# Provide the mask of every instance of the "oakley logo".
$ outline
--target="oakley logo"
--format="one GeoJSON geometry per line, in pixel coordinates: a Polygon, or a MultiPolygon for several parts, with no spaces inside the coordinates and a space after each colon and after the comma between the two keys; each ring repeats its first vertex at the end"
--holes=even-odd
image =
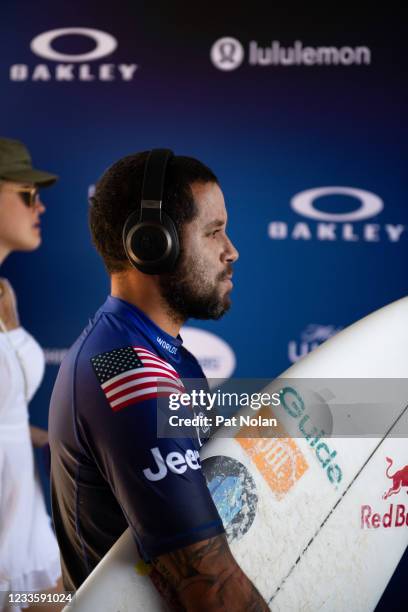
{"type": "Polygon", "coordinates": [[[297,194],[293,197],[290,204],[293,210],[302,215],[315,220],[324,221],[342,222],[359,221],[372,217],[380,213],[384,209],[383,201],[374,193],[360,189],[348,187],[333,186],[316,188],[304,191],[297,194]],[[359,201],[358,208],[352,212],[342,213],[329,213],[318,210],[315,206],[315,202],[319,197],[343,195],[349,196],[359,201]]]}
{"type": "Polygon", "coordinates": [[[335,242],[340,240],[347,242],[357,242],[361,241],[374,243],[386,240],[393,243],[398,242],[405,231],[405,225],[387,223],[382,225],[377,222],[373,222],[356,225],[352,222],[359,222],[377,216],[384,208],[384,202],[379,196],[371,192],[353,187],[333,186],[310,188],[291,197],[290,205],[293,211],[318,223],[308,223],[304,220],[298,220],[294,223],[284,220],[274,220],[269,223],[267,228],[268,236],[273,240],[286,240],[284,239],[307,241],[313,240],[335,242]],[[320,209],[317,201],[321,198],[325,198],[325,207],[333,201],[333,207],[339,205],[338,196],[345,196],[354,207],[351,211],[349,206],[346,212],[326,212],[320,209]]]}
{"type": "Polygon", "coordinates": [[[96,81],[105,82],[111,82],[117,80],[128,82],[132,81],[138,68],[136,63],[91,63],[113,53],[118,47],[118,41],[110,33],[90,28],[70,27],[46,31],[33,38],[30,44],[31,51],[36,55],[47,60],[54,62],[54,64],[40,63],[36,65],[26,64],[14,64],[10,66],[10,80],[16,82],[32,81],[37,83],[50,81],[67,82],[79,81],[88,82],[96,81]],[[90,40],[93,44],[93,49],[85,53],[81,52],[62,53],[55,48],[57,39],[66,37],[73,38],[78,44],[78,37],[90,40]]]}
{"type": "Polygon", "coordinates": [[[212,62],[216,68],[225,71],[230,71],[239,67],[244,59],[244,49],[241,43],[237,39],[230,37],[224,37],[217,40],[213,45],[211,49],[210,56],[212,62]]]}
{"type": "Polygon", "coordinates": [[[30,47],[33,53],[46,59],[59,62],[83,62],[97,60],[110,54],[116,50],[118,43],[114,37],[106,32],[94,29],[75,27],[57,29],[45,32],[35,37],[31,42],[30,47]],[[90,52],[78,54],[66,54],[58,52],[52,47],[52,43],[57,39],[63,36],[69,36],[67,35],[84,36],[90,38],[95,44],[95,48],[90,52]]]}
{"type": "Polygon", "coordinates": [[[154,467],[152,470],[150,467],[143,470],[144,476],[150,481],[159,481],[166,477],[168,470],[179,475],[184,473],[189,468],[193,470],[197,470],[201,469],[198,450],[188,449],[185,454],[175,451],[168,453],[164,459],[158,446],[150,449],[153,457],[154,467]]]}

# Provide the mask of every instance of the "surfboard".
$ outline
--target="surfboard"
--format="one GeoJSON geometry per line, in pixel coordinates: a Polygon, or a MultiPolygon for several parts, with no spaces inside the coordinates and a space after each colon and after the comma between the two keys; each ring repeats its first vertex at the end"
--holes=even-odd
{"type": "MultiPolygon", "coordinates": [[[[238,420],[236,427],[222,427],[201,450],[201,461],[208,485],[225,527],[233,555],[273,610],[289,612],[322,610],[342,612],[346,609],[366,612],[374,609],[408,544],[408,358],[408,298],[404,298],[381,309],[340,332],[303,358],[263,390],[270,394],[279,392],[280,403],[272,408],[263,406],[256,414],[277,419],[276,430],[263,430],[255,437],[248,425],[238,420]]],[[[149,570],[141,561],[129,530],[127,530],[77,591],[69,610],[111,612],[134,610],[160,611],[167,608],[145,574],[149,570]]]]}

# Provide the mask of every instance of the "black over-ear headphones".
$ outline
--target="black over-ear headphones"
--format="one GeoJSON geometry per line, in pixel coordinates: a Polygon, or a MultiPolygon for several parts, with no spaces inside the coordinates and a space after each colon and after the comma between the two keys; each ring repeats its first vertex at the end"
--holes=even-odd
{"type": "Polygon", "coordinates": [[[123,227],[123,243],[126,254],[131,264],[145,274],[161,274],[172,270],[179,254],[179,240],[175,224],[168,214],[162,210],[162,200],[167,164],[174,155],[170,149],[152,149],[149,154],[145,165],[140,210],[130,214],[123,227]]]}

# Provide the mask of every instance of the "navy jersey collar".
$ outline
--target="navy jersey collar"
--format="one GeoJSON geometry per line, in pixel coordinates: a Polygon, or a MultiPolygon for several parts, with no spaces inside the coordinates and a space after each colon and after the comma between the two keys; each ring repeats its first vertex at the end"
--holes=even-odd
{"type": "Polygon", "coordinates": [[[128,320],[130,322],[134,322],[138,329],[144,332],[145,335],[149,337],[154,344],[157,344],[162,351],[175,357],[177,354],[183,342],[180,336],[176,338],[167,333],[158,326],[142,311],[136,306],[124,300],[110,295],[105,302],[101,309],[104,312],[110,312],[128,320]]]}

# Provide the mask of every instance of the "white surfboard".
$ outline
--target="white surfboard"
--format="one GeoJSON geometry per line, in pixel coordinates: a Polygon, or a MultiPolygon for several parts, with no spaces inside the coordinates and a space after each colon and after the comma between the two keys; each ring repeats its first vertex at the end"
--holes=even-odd
{"type": "MultiPolygon", "coordinates": [[[[234,437],[228,437],[224,427],[200,452],[208,484],[227,531],[231,549],[237,561],[259,590],[272,609],[287,612],[326,610],[332,612],[349,610],[366,612],[374,609],[408,544],[408,447],[406,435],[408,428],[408,298],[404,298],[374,313],[336,335],[301,360],[264,390],[270,393],[284,389],[281,404],[273,409],[279,424],[279,437],[246,437],[247,429],[236,428],[234,437]],[[362,432],[360,437],[342,436],[345,431],[362,432]],[[315,406],[316,391],[321,403],[315,406]]],[[[166,608],[150,582],[128,529],[79,589],[69,609],[79,611],[122,612],[133,610],[161,611],[166,608]]]]}

